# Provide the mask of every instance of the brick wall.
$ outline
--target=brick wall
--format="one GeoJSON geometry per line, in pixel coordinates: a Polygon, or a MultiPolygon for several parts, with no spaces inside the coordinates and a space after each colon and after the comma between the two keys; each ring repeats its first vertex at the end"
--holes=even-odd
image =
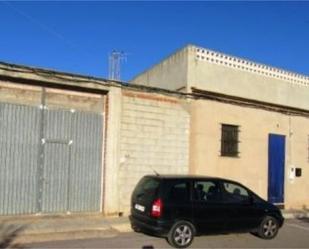
{"type": "Polygon", "coordinates": [[[188,173],[189,165],[189,121],[188,105],[185,100],[165,96],[156,94],[139,93],[123,91],[120,143],[120,155],[119,186],[119,197],[120,211],[124,212],[128,212],[130,203],[130,197],[134,187],[140,178],[146,174],[154,174],[153,169],[160,174],[183,174],[188,173]]]}

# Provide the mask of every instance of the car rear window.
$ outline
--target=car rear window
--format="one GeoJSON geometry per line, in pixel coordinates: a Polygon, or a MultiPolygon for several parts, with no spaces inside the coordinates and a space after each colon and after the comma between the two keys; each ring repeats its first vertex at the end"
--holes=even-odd
{"type": "Polygon", "coordinates": [[[151,177],[146,177],[142,178],[136,187],[133,194],[135,195],[133,196],[146,196],[147,198],[151,198],[157,194],[159,188],[160,182],[159,180],[151,177]]]}

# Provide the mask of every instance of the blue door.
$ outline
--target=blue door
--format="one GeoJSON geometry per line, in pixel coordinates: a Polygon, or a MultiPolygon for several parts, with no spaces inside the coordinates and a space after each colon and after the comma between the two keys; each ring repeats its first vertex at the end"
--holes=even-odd
{"type": "Polygon", "coordinates": [[[268,151],[268,200],[272,203],[284,203],[284,176],[285,154],[285,136],[273,134],[269,134],[268,151]]]}

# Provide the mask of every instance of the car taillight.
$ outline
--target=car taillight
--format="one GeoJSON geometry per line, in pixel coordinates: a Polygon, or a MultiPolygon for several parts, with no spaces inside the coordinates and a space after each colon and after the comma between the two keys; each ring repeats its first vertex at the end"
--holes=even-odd
{"type": "Polygon", "coordinates": [[[159,218],[162,214],[163,203],[161,199],[156,199],[153,203],[151,211],[151,216],[156,217],[154,218],[159,218]]]}

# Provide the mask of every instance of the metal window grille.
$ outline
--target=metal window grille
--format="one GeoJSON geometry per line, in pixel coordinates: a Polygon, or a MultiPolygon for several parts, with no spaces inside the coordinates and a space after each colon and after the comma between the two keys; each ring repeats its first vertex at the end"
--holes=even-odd
{"type": "Polygon", "coordinates": [[[237,157],[239,153],[238,149],[239,139],[239,127],[234,125],[222,124],[221,130],[222,128],[221,137],[221,156],[237,157]]]}

